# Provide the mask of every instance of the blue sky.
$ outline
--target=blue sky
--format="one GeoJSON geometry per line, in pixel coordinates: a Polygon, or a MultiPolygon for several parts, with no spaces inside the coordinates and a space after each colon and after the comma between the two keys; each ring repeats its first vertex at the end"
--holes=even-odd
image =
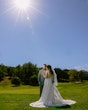
{"type": "Polygon", "coordinates": [[[24,12],[23,13],[19,15],[18,20],[17,17],[17,10],[9,8],[12,7],[11,0],[0,0],[0,52],[0,63],[2,63],[9,66],[16,66],[19,64],[23,64],[30,61],[34,64],[37,64],[38,67],[42,66],[42,64],[47,63],[45,64],[50,64],[54,67],[58,67],[63,69],[68,68],[81,68],[85,69],[85,67],[88,71],[88,0],[30,0],[34,2],[32,2],[33,9],[28,10],[28,19],[24,12]]]}

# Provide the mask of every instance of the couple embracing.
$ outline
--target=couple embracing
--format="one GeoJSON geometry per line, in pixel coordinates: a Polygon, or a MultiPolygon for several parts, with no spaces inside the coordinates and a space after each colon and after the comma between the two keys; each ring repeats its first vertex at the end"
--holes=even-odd
{"type": "Polygon", "coordinates": [[[29,104],[31,105],[29,106],[43,108],[47,107],[51,107],[64,106],[74,104],[76,103],[76,101],[70,100],[64,100],[62,96],[60,94],[57,88],[56,87],[58,83],[57,78],[57,76],[54,70],[51,66],[52,65],[48,65],[44,64],[43,67],[43,69],[39,71],[38,78],[39,83],[40,87],[40,99],[37,101],[29,104]]]}

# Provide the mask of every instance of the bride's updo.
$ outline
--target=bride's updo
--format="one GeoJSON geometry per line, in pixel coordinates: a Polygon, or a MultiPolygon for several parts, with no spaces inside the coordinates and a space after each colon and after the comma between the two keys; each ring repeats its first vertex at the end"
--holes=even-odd
{"type": "Polygon", "coordinates": [[[52,75],[54,74],[52,69],[51,65],[47,65],[48,70],[49,70],[52,75]]]}

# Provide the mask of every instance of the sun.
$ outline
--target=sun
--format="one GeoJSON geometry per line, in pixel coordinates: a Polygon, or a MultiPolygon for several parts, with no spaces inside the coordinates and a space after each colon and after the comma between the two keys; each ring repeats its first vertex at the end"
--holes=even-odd
{"type": "Polygon", "coordinates": [[[16,20],[17,23],[18,19],[25,19],[25,17],[27,21],[30,21],[31,17],[31,14],[33,11],[34,4],[32,0],[13,0],[12,2],[12,6],[15,12],[16,12],[16,17],[17,15],[16,20]],[[30,15],[30,19],[29,17],[30,15]]]}
{"type": "Polygon", "coordinates": [[[22,11],[26,11],[30,6],[30,0],[14,0],[14,6],[21,11],[22,9],[22,11]]]}
{"type": "Polygon", "coordinates": [[[41,10],[42,1],[40,0],[40,2],[37,0],[7,0],[5,7],[6,7],[6,10],[3,11],[3,14],[11,13],[12,16],[11,17],[15,19],[15,25],[17,25],[19,23],[23,23],[24,22],[28,24],[33,24],[30,22],[33,22],[33,20],[36,20],[36,17],[37,19],[39,15],[44,15],[45,17],[46,13],[45,15],[41,10]],[[36,16],[37,14],[38,16],[36,16]]]}
{"type": "Polygon", "coordinates": [[[5,0],[8,2],[5,2],[4,8],[6,9],[4,10],[3,10],[2,14],[0,12],[0,16],[1,15],[7,14],[5,15],[9,15],[13,20],[15,20],[14,24],[15,28],[17,25],[23,24],[21,25],[25,24],[29,27],[27,28],[30,28],[33,35],[34,35],[35,32],[33,30],[33,26],[36,21],[37,19],[38,21],[38,16],[43,15],[45,17],[49,17],[44,13],[42,11],[42,7],[43,3],[42,2],[44,1],[40,0],[5,0]]]}

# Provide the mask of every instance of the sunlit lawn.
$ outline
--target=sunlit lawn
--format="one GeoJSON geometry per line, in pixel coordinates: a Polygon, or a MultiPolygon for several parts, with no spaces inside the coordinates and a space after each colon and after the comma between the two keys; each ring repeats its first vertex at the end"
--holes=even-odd
{"type": "Polygon", "coordinates": [[[81,84],[67,83],[59,83],[58,88],[58,89],[63,97],[65,98],[63,99],[72,99],[78,102],[74,105],[69,106],[71,107],[63,108],[34,108],[29,106],[29,103],[33,102],[39,99],[39,87],[26,86],[14,87],[13,88],[10,84],[9,86],[7,85],[0,86],[0,110],[35,110],[33,109],[39,110],[37,109],[43,110],[47,109],[52,110],[58,110],[56,109],[63,110],[88,110],[88,82],[86,82],[81,84]]]}

